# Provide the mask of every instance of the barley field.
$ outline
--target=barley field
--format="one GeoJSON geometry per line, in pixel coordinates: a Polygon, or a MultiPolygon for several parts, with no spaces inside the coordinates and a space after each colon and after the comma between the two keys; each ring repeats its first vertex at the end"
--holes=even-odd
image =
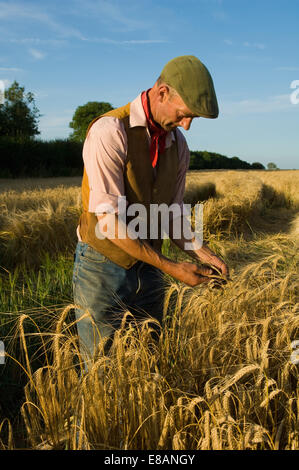
{"type": "MultiPolygon", "coordinates": [[[[110,354],[104,354],[104,340],[99,346],[99,353],[88,373],[84,373],[77,340],[72,297],[72,271],[76,237],[75,230],[81,207],[80,178],[55,178],[35,180],[0,180],[0,338],[5,346],[5,364],[0,365],[0,449],[7,449],[206,450],[299,450],[299,428],[298,363],[293,341],[299,340],[299,259],[298,250],[299,228],[299,171],[218,171],[190,171],[187,176],[185,203],[204,203],[204,240],[230,267],[231,280],[220,290],[207,286],[189,287],[169,278],[164,307],[164,323],[159,343],[152,345],[148,324],[118,330],[110,354]]],[[[167,240],[163,244],[163,253],[177,260],[188,259],[167,240]]]]}

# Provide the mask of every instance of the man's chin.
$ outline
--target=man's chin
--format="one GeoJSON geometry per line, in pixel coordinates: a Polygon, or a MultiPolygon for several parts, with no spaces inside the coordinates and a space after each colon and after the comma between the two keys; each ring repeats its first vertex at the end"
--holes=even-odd
{"type": "Polygon", "coordinates": [[[171,125],[166,125],[168,126],[163,126],[163,129],[168,132],[173,131],[175,128],[175,126],[171,125]]]}

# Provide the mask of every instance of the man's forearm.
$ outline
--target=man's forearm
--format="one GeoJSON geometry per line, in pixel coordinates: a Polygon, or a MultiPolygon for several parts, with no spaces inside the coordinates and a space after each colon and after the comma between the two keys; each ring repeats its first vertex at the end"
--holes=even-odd
{"type": "Polygon", "coordinates": [[[176,263],[168,259],[150,245],[146,240],[136,239],[132,239],[129,234],[126,226],[123,223],[120,231],[119,229],[120,221],[116,215],[112,214],[106,214],[102,216],[98,216],[99,221],[102,221],[102,225],[104,225],[104,219],[108,223],[113,223],[115,228],[115,236],[110,238],[109,238],[111,242],[133,257],[139,260],[152,265],[161,270],[170,274],[174,271],[176,263]],[[120,233],[124,234],[125,230],[125,235],[120,238],[116,235],[120,233]]]}
{"type": "Polygon", "coordinates": [[[208,246],[204,244],[200,247],[199,246],[193,238],[194,245],[194,249],[185,249],[186,245],[192,243],[191,241],[183,237],[180,239],[172,239],[172,240],[177,246],[191,257],[196,260],[206,264],[213,264],[213,262],[217,256],[208,246]]]}
{"type": "Polygon", "coordinates": [[[130,237],[127,226],[119,220],[118,216],[114,214],[105,214],[102,216],[98,216],[99,221],[103,229],[103,235],[105,235],[105,223],[114,223],[114,236],[106,235],[112,243],[133,257],[139,260],[149,264],[159,269],[165,273],[193,287],[209,280],[206,276],[211,275],[211,270],[206,268],[202,268],[195,264],[184,262],[180,263],[172,261],[153,248],[147,241],[130,237]],[[120,232],[122,236],[117,236],[120,232]]]}

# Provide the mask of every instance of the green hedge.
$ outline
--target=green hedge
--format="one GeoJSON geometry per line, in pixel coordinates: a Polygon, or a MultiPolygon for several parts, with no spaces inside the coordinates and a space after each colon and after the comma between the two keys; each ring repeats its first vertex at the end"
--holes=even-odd
{"type": "Polygon", "coordinates": [[[64,176],[78,176],[82,175],[83,166],[82,155],[82,144],[68,140],[60,140],[44,141],[32,139],[20,139],[18,140],[6,137],[0,137],[0,177],[14,178],[25,177],[41,177],[64,176]]]}
{"type": "MultiPolygon", "coordinates": [[[[83,144],[66,139],[59,139],[48,141],[44,141],[36,139],[15,139],[7,137],[0,137],[0,177],[5,178],[34,177],[75,176],[82,176],[83,172],[83,167],[82,152],[83,144]]],[[[190,169],[264,169],[263,165],[257,162],[252,165],[235,157],[229,158],[220,154],[204,151],[190,151],[190,169]]]]}
{"type": "Polygon", "coordinates": [[[241,160],[235,156],[231,158],[225,156],[220,154],[206,151],[190,151],[190,163],[189,170],[212,169],[264,169],[264,167],[261,163],[257,162],[251,164],[245,161],[241,160]]]}

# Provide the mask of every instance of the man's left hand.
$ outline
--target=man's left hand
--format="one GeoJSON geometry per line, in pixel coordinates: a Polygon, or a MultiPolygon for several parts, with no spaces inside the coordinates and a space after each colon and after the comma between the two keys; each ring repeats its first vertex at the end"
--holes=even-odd
{"type": "Polygon", "coordinates": [[[210,264],[213,269],[214,267],[215,274],[225,277],[227,279],[229,279],[229,269],[227,265],[223,260],[216,256],[215,255],[209,264],[210,264]]]}

